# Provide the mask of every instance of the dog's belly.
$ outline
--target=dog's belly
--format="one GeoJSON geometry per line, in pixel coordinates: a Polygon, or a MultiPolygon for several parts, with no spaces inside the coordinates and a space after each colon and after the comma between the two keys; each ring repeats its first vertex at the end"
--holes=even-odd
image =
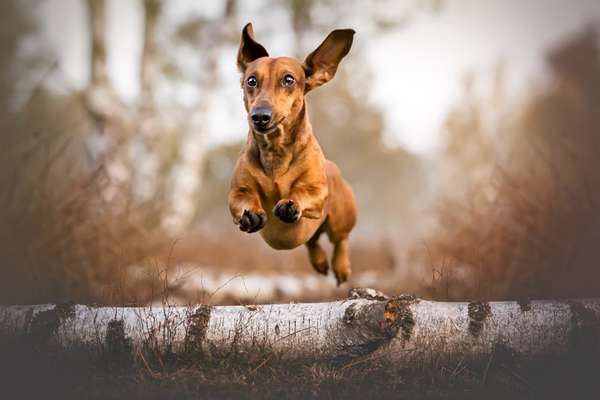
{"type": "Polygon", "coordinates": [[[270,211],[267,216],[268,220],[264,228],[259,231],[265,242],[275,249],[293,249],[307,242],[314,234],[324,221],[325,217],[318,219],[314,219],[302,218],[298,221],[294,223],[287,223],[283,222],[270,211]]]}

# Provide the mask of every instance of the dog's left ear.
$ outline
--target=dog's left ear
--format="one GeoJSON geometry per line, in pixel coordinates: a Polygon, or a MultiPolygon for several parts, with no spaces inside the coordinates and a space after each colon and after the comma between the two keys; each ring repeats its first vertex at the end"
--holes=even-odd
{"type": "Polygon", "coordinates": [[[354,30],[350,29],[333,30],[316,50],[315,50],[306,57],[303,66],[306,76],[305,92],[307,92],[324,84],[333,78],[337,70],[339,64],[343,57],[347,55],[350,50],[353,40],[354,30]]]}
{"type": "Polygon", "coordinates": [[[243,29],[237,57],[237,64],[238,68],[242,73],[245,71],[248,64],[257,59],[263,57],[268,57],[268,52],[264,47],[255,40],[253,28],[251,23],[247,23],[243,29]]]}

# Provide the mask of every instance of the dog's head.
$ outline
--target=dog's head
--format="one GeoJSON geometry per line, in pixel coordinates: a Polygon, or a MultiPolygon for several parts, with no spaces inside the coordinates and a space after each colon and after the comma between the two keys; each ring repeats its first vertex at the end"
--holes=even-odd
{"type": "Polygon", "coordinates": [[[253,131],[263,134],[269,133],[280,127],[287,130],[296,122],[304,107],[304,95],[311,90],[317,88],[333,78],[341,60],[349,52],[355,31],[350,29],[336,30],[332,31],[318,48],[308,55],[303,63],[290,57],[270,58],[265,48],[255,40],[252,26],[249,22],[243,29],[237,59],[237,65],[242,74],[241,84],[244,92],[244,101],[250,127],[253,131]]]}

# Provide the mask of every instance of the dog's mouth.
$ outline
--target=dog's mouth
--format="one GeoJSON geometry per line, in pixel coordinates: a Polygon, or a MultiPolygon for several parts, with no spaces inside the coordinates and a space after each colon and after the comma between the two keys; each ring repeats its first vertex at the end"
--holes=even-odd
{"type": "Polygon", "coordinates": [[[280,119],[266,126],[263,126],[255,124],[251,124],[253,130],[258,133],[265,135],[274,132],[283,121],[285,119],[283,118],[280,119]]]}

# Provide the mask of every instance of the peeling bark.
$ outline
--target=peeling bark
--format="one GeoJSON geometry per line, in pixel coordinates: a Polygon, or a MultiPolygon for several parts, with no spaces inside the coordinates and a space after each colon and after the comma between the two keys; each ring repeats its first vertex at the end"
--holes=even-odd
{"type": "Polygon", "coordinates": [[[148,346],[153,346],[155,350],[186,355],[202,354],[219,355],[263,353],[275,353],[282,359],[343,360],[377,354],[403,364],[460,359],[485,362],[493,354],[521,360],[538,357],[550,357],[584,351],[596,355],[600,348],[600,299],[589,299],[562,301],[531,301],[526,308],[517,302],[449,303],[419,300],[411,296],[402,296],[386,300],[351,299],[329,303],[260,305],[249,307],[242,306],[154,307],[95,307],[80,305],[0,306],[0,334],[23,337],[40,349],[55,348],[62,350],[88,348],[93,351],[104,350],[113,355],[123,353],[128,356],[148,346]]]}

